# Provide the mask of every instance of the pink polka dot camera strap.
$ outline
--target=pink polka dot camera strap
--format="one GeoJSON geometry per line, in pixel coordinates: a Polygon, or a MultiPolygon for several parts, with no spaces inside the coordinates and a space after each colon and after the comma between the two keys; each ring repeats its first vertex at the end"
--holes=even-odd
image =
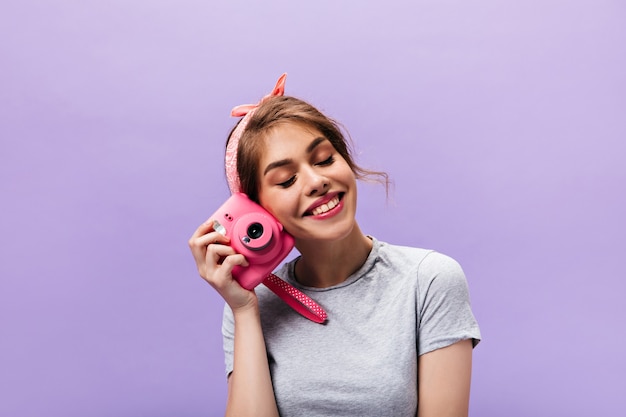
{"type": "Polygon", "coordinates": [[[327,318],[327,313],[312,299],[290,284],[273,274],[270,274],[264,279],[263,284],[297,312],[306,318],[317,323],[324,323],[327,318]]]}

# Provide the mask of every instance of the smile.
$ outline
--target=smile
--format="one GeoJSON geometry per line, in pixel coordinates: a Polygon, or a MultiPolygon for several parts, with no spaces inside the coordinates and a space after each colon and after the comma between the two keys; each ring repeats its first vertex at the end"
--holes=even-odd
{"type": "Polygon", "coordinates": [[[342,200],[345,193],[338,193],[328,200],[318,202],[316,206],[310,208],[305,212],[304,216],[311,216],[320,218],[324,218],[332,215],[338,210],[340,211],[341,207],[343,207],[342,200]]]}
{"type": "Polygon", "coordinates": [[[340,199],[339,200],[339,196],[337,196],[331,200],[327,203],[320,206],[312,210],[312,215],[319,215],[327,212],[331,210],[336,207],[339,203],[340,199]]]}

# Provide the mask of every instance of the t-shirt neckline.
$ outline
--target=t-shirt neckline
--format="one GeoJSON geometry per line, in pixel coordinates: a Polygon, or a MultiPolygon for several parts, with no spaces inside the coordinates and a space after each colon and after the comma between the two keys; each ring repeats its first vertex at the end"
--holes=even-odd
{"type": "Polygon", "coordinates": [[[362,266],[345,280],[339,284],[328,287],[321,288],[319,287],[311,287],[300,284],[295,278],[295,265],[301,256],[299,256],[291,261],[287,265],[287,272],[286,281],[298,289],[317,292],[329,291],[342,288],[350,285],[356,282],[368,272],[374,265],[378,256],[380,246],[380,242],[375,237],[367,235],[372,241],[372,248],[365,261],[362,266]]]}

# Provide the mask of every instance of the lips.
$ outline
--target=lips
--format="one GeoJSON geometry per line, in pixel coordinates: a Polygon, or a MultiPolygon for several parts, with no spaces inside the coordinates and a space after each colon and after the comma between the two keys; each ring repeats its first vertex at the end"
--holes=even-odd
{"type": "Polygon", "coordinates": [[[343,197],[343,193],[333,193],[327,195],[320,199],[310,206],[304,214],[304,216],[316,216],[321,215],[330,211],[338,205],[343,197]]]}

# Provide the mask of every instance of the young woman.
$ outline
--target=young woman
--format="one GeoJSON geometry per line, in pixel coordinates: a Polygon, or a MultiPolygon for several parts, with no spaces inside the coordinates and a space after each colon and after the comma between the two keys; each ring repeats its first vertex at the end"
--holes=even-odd
{"type": "Polygon", "coordinates": [[[295,98],[282,96],[283,76],[272,94],[255,106],[248,106],[237,114],[246,114],[229,137],[231,152],[235,140],[236,169],[232,166],[229,181],[272,214],[294,238],[300,256],[279,269],[275,274],[311,297],[325,309],[329,319],[323,324],[314,323],[296,312],[262,285],[251,291],[242,288],[232,276],[233,267],[249,265],[244,256],[235,252],[227,238],[213,229],[213,218],[202,224],[190,238],[189,244],[201,275],[226,301],[223,329],[228,387],[227,416],[466,416],[468,412],[472,350],[481,337],[471,310],[466,280],[461,268],[453,259],[435,251],[391,245],[364,234],[355,220],[357,201],[357,178],[383,174],[364,170],[355,163],[338,125],[307,103],[295,98]]]}

